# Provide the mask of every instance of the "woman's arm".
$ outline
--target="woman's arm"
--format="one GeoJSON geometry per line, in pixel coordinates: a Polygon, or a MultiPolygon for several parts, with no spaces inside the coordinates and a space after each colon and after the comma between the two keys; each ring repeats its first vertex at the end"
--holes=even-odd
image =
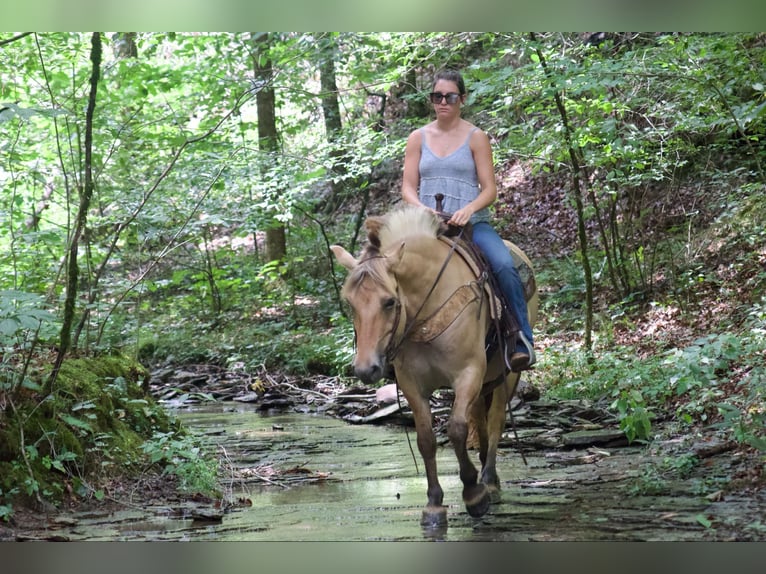
{"type": "Polygon", "coordinates": [[[419,199],[418,193],[419,185],[419,167],[421,152],[421,135],[420,130],[415,130],[408,137],[405,150],[403,175],[403,179],[401,191],[402,198],[406,203],[417,206],[423,206],[419,199]]]}

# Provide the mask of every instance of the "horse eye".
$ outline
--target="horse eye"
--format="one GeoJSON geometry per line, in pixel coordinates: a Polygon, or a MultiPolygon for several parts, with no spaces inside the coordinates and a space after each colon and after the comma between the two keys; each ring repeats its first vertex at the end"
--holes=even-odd
{"type": "Polygon", "coordinates": [[[383,304],[383,309],[387,311],[393,309],[396,305],[397,301],[396,298],[392,297],[387,299],[386,299],[383,304]]]}

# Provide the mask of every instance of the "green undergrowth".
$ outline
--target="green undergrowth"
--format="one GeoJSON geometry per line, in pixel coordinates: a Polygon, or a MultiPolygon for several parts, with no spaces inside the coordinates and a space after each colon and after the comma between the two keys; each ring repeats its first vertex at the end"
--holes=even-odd
{"type": "Polygon", "coordinates": [[[585,295],[582,265],[577,257],[561,257],[539,262],[538,279],[542,287],[540,335],[552,341],[540,355],[540,363],[532,376],[549,396],[570,399],[584,398],[599,401],[617,415],[629,440],[647,441],[655,436],[660,420],[684,431],[698,425],[713,429],[744,445],[766,453],[766,253],[766,199],[761,186],[728,184],[727,202],[711,224],[678,236],[658,247],[658,256],[675,262],[663,272],[670,280],[647,283],[648,288],[620,301],[610,289],[604,274],[596,274],[593,350],[584,350],[582,333],[585,295]],[[682,341],[676,338],[673,325],[684,325],[688,330],[682,341]]]}
{"type": "Polygon", "coordinates": [[[0,382],[0,399],[3,409],[0,413],[0,518],[7,518],[13,513],[13,504],[38,505],[42,503],[57,505],[72,498],[104,498],[103,485],[111,479],[131,478],[153,470],[178,475],[182,487],[211,491],[215,488],[214,477],[207,476],[212,465],[200,452],[193,438],[158,404],[146,392],[147,371],[140,364],[123,356],[113,355],[93,358],[75,358],[64,361],[52,389],[48,391],[31,377],[18,384],[10,376],[0,382]]]}
{"type": "Polygon", "coordinates": [[[310,319],[298,321],[287,318],[279,318],[264,320],[243,320],[240,313],[233,313],[223,317],[215,327],[204,329],[193,323],[180,324],[172,323],[159,327],[162,333],[142,345],[139,351],[139,359],[146,365],[167,364],[214,364],[222,366],[238,365],[252,371],[263,369],[273,372],[281,372],[294,376],[326,375],[331,376],[346,374],[353,355],[353,328],[348,320],[338,314],[332,314],[328,319],[321,322],[310,319]]]}
{"type": "Polygon", "coordinates": [[[645,357],[639,356],[634,348],[612,346],[589,353],[571,346],[555,345],[545,350],[539,368],[545,373],[543,383],[549,396],[570,399],[602,400],[618,415],[622,429],[630,440],[650,440],[653,435],[653,420],[673,420],[681,428],[697,425],[713,426],[737,441],[766,453],[766,320],[766,298],[750,310],[747,320],[740,330],[705,335],[680,348],[673,348],[645,357]]]}

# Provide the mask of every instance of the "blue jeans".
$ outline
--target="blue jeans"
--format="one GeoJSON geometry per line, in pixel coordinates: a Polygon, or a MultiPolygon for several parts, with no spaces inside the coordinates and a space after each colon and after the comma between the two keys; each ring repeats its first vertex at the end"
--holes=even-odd
{"type": "MultiPolygon", "coordinates": [[[[521,279],[512,256],[507,247],[492,225],[486,222],[480,222],[473,225],[473,239],[487,260],[515,316],[521,331],[529,342],[533,345],[533,337],[531,325],[529,324],[527,306],[521,279]]],[[[517,351],[528,352],[520,339],[517,345],[517,351]]]]}

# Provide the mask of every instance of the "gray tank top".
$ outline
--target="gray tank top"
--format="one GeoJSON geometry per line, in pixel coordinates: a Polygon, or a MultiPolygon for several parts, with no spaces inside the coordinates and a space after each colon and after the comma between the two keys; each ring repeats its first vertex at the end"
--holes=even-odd
{"type": "MultiPolygon", "coordinates": [[[[471,135],[478,128],[474,127],[471,131],[463,144],[451,154],[442,158],[434,154],[427,145],[425,132],[421,127],[421,156],[419,166],[419,199],[426,206],[432,208],[436,207],[435,195],[439,193],[444,194],[443,208],[446,213],[453,213],[466,205],[476,198],[479,193],[479,188],[476,167],[470,147],[469,142],[471,135]]],[[[471,216],[471,223],[486,222],[490,221],[490,213],[488,208],[484,208],[471,216]]]]}

